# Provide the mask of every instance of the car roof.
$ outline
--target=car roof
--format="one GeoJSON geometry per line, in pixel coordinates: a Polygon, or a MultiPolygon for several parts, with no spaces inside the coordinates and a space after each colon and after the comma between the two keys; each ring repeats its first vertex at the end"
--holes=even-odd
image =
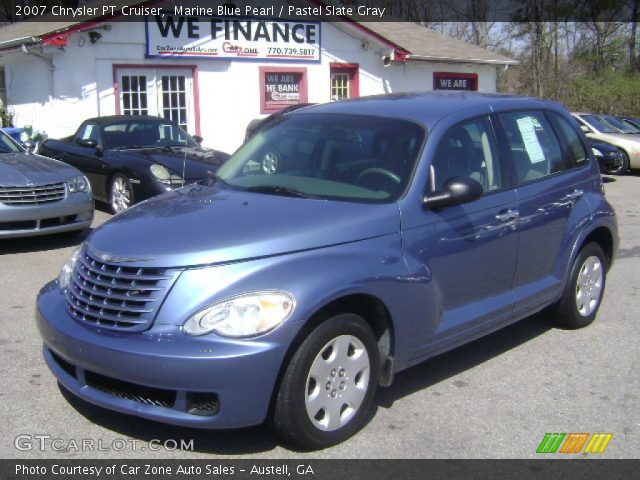
{"type": "Polygon", "coordinates": [[[131,122],[136,121],[160,121],[174,123],[169,120],[161,117],[146,115],[112,115],[110,116],[96,117],[88,119],[81,123],[93,123],[99,125],[105,125],[120,122],[127,121],[131,122]]]}
{"type": "Polygon", "coordinates": [[[467,111],[473,116],[474,110],[484,111],[488,108],[494,111],[499,111],[524,108],[552,108],[557,109],[561,106],[556,102],[531,97],[527,97],[505,94],[494,94],[488,93],[443,91],[442,92],[403,93],[371,96],[316,105],[292,112],[287,115],[302,115],[322,113],[335,113],[380,116],[401,118],[418,122],[430,127],[442,119],[457,112],[467,111]]]}

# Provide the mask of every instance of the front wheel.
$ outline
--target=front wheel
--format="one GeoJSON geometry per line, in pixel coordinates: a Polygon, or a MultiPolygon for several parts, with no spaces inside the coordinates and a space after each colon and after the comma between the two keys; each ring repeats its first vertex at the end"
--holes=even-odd
{"type": "Polygon", "coordinates": [[[621,176],[619,175],[625,175],[628,170],[630,165],[630,161],[628,156],[626,152],[622,151],[621,150],[622,158],[621,164],[617,167],[613,168],[605,168],[605,174],[621,176]]]}
{"type": "Polygon", "coordinates": [[[362,426],[372,402],[379,379],[379,354],[375,337],[369,326],[360,316],[353,314],[340,314],[325,321],[304,340],[291,359],[285,371],[275,399],[271,422],[276,434],[288,442],[304,449],[324,448],[341,442],[356,433],[362,426]]]}
{"type": "Polygon", "coordinates": [[[111,180],[110,195],[110,205],[112,213],[115,214],[119,213],[129,208],[134,202],[134,196],[132,187],[128,179],[121,174],[115,174],[111,180]]]}
{"type": "Polygon", "coordinates": [[[567,285],[559,302],[551,309],[551,313],[553,321],[567,328],[575,329],[585,327],[593,322],[600,306],[605,287],[607,260],[600,246],[595,243],[588,243],[578,254],[572,266],[567,285]]]}

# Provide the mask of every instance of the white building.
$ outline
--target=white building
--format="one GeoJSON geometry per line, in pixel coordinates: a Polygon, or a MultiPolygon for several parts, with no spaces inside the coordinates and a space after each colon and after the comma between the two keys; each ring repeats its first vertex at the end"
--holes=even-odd
{"type": "Polygon", "coordinates": [[[460,89],[494,92],[496,88],[496,70],[517,62],[508,58],[410,23],[398,22],[274,22],[262,20],[165,15],[136,22],[97,18],[90,22],[41,23],[29,22],[13,24],[0,29],[0,89],[17,126],[30,125],[54,138],[71,135],[84,119],[97,116],[144,113],[168,117],[183,125],[190,133],[204,136],[204,145],[232,152],[242,143],[246,126],[251,120],[293,103],[318,103],[344,98],[394,92],[460,89]]]}

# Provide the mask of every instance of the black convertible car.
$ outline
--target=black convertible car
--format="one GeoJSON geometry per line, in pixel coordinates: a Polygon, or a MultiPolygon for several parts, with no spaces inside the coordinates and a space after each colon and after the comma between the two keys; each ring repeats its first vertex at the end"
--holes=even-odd
{"type": "Polygon", "coordinates": [[[40,147],[39,153],[72,165],[82,171],[89,179],[96,199],[108,202],[113,213],[123,211],[135,203],[153,196],[208,177],[230,156],[220,151],[204,148],[198,144],[203,140],[199,137],[192,137],[171,121],[157,117],[143,116],[109,116],[89,119],[82,123],[74,135],[60,140],[47,139],[40,147]]]}

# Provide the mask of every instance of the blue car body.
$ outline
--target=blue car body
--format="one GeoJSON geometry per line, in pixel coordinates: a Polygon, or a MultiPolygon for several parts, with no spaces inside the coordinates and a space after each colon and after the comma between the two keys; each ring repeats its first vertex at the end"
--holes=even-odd
{"type": "Polygon", "coordinates": [[[405,188],[391,201],[355,201],[275,195],[229,187],[223,181],[192,185],[154,198],[111,219],[92,233],[79,256],[87,269],[105,272],[105,282],[131,275],[147,278],[162,290],[141,324],[130,324],[126,332],[108,319],[101,323],[100,305],[68,295],[54,280],[43,288],[37,300],[37,321],[44,343],[44,358],[58,380],[75,395],[107,408],[173,424],[211,428],[248,426],[264,421],[291,355],[309,333],[323,308],[351,308],[389,321],[378,341],[388,384],[397,372],[532,314],[560,300],[573,262],[584,243],[599,242],[611,265],[618,247],[615,213],[604,197],[598,168],[583,133],[572,127],[587,156],[583,164],[533,181],[516,182],[517,173],[509,162],[508,137],[498,116],[505,112],[532,111],[558,115],[573,125],[566,111],[556,103],[501,95],[455,94],[381,96],[317,106],[290,113],[289,118],[318,115],[348,115],[363,119],[372,117],[408,121],[426,133],[405,188]],[[422,203],[431,181],[430,172],[440,142],[457,124],[479,117],[494,125],[504,177],[502,187],[469,203],[427,210],[422,203]],[[191,337],[182,330],[186,319],[215,302],[249,292],[268,290],[289,292],[296,306],[283,324],[261,336],[233,338],[212,334],[191,337]],[[212,403],[211,414],[202,414],[206,402],[212,403]]]}

